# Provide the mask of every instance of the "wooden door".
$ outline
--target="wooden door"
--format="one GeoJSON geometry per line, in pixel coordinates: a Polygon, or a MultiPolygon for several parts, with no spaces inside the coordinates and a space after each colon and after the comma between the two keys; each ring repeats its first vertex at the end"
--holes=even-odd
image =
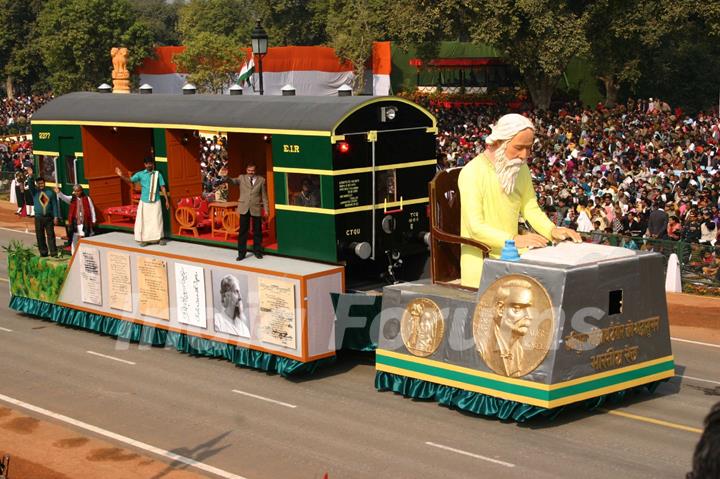
{"type": "Polygon", "coordinates": [[[187,130],[167,129],[166,134],[166,140],[168,188],[171,199],[171,213],[172,231],[177,232],[178,226],[174,216],[174,211],[177,204],[182,198],[202,195],[202,179],[199,155],[199,139],[192,135],[191,131],[187,130]]]}

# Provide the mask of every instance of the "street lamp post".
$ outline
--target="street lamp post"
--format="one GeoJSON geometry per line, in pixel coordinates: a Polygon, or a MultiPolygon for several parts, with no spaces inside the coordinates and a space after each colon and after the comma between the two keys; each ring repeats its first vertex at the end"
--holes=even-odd
{"type": "Polygon", "coordinates": [[[263,84],[262,57],[267,53],[268,35],[261,25],[261,20],[257,19],[256,25],[251,34],[252,48],[253,54],[258,56],[259,91],[260,95],[264,95],[263,84]]]}

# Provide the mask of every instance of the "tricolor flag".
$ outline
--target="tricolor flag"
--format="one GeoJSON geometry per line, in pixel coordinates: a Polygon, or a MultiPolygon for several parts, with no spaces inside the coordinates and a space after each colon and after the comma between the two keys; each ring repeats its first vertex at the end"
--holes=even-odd
{"type": "Polygon", "coordinates": [[[252,76],[254,72],[254,60],[251,56],[250,60],[245,62],[242,67],[237,80],[237,83],[241,86],[246,85],[244,84],[250,85],[252,76]]]}
{"type": "MultiPolygon", "coordinates": [[[[332,48],[319,46],[293,46],[289,47],[271,47],[263,60],[263,79],[265,95],[280,95],[283,86],[290,84],[295,87],[297,95],[328,96],[337,95],[337,89],[343,85],[352,85],[354,78],[353,65],[349,62],[342,62],[337,56],[332,48]]],[[[179,94],[186,81],[187,73],[179,72],[172,56],[185,50],[182,46],[164,46],[155,48],[155,58],[146,58],[136,72],[140,78],[140,83],[149,83],[153,88],[153,93],[166,93],[179,94]]],[[[372,59],[366,70],[365,93],[376,95],[390,95],[391,51],[391,42],[374,42],[372,50],[372,59]]],[[[246,48],[246,59],[237,75],[237,82],[242,86],[253,85],[255,68],[251,48],[246,48]]],[[[259,94],[254,89],[243,92],[250,95],[259,94]]]]}
{"type": "Polygon", "coordinates": [[[183,52],[185,48],[182,46],[164,46],[155,48],[155,54],[154,58],[145,58],[142,64],[136,71],[140,78],[139,84],[146,83],[152,85],[154,94],[179,94],[188,77],[187,73],[179,72],[176,64],[174,63],[173,56],[183,52]]]}

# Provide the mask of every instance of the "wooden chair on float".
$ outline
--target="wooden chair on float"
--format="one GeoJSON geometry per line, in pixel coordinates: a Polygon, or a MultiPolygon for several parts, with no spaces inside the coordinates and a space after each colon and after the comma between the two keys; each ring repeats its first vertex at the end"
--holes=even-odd
{"type": "Polygon", "coordinates": [[[239,227],[240,219],[239,214],[235,211],[229,210],[225,210],[222,219],[222,226],[224,231],[225,237],[226,242],[229,235],[238,235],[239,231],[239,227]]]}
{"type": "Polygon", "coordinates": [[[179,205],[175,211],[175,217],[179,225],[178,234],[182,234],[183,230],[192,232],[194,237],[199,237],[197,226],[197,212],[193,207],[185,205],[179,205]]]}
{"type": "Polygon", "coordinates": [[[460,235],[461,202],[458,186],[458,179],[461,167],[440,171],[429,184],[431,235],[431,267],[433,283],[446,285],[460,288],[460,267],[461,245],[467,245],[475,247],[482,251],[485,258],[491,249],[483,243],[460,235]]]}

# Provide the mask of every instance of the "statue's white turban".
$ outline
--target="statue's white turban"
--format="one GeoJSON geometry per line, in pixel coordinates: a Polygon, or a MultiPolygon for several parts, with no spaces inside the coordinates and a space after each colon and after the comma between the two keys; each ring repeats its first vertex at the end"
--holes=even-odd
{"type": "Polygon", "coordinates": [[[501,117],[496,124],[491,125],[492,132],[486,139],[486,143],[489,145],[509,140],[513,138],[518,133],[526,129],[530,129],[535,130],[534,124],[527,118],[519,114],[511,113],[501,117]]]}

